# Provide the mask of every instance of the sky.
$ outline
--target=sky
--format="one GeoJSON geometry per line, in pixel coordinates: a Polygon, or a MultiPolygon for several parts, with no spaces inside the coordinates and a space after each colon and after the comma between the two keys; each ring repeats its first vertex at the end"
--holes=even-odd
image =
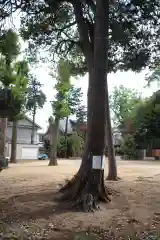
{"type": "MultiPolygon", "coordinates": [[[[146,85],[145,76],[147,72],[143,71],[137,74],[130,71],[127,72],[118,72],[114,74],[109,74],[108,76],[108,80],[109,92],[112,92],[113,88],[116,86],[122,85],[128,88],[133,88],[138,90],[138,92],[142,93],[142,96],[148,96],[152,95],[153,92],[157,90],[157,85],[152,83],[151,87],[147,88],[145,87],[146,85]]],[[[37,78],[43,85],[43,90],[47,97],[47,101],[44,106],[43,109],[37,111],[36,118],[36,122],[42,127],[42,131],[45,131],[48,123],[48,117],[52,115],[52,111],[50,101],[52,101],[54,97],[55,93],[54,86],[56,80],[52,79],[50,75],[49,74],[49,70],[42,66],[42,67],[36,69],[35,73],[37,77],[37,78]]],[[[75,86],[76,87],[81,87],[83,94],[83,101],[85,105],[87,101],[88,78],[87,74],[85,76],[77,79],[72,79],[71,81],[75,86]]]]}
{"type": "MultiPolygon", "coordinates": [[[[41,132],[45,132],[47,128],[48,123],[48,119],[52,114],[52,110],[50,102],[54,99],[55,93],[56,93],[54,87],[56,80],[51,77],[49,73],[50,71],[46,64],[41,65],[34,70],[34,73],[43,86],[43,90],[47,97],[47,101],[44,106],[43,109],[38,110],[36,116],[36,123],[40,125],[42,128],[41,132]]],[[[148,71],[143,71],[137,74],[130,71],[126,72],[118,72],[113,74],[109,74],[108,76],[108,80],[109,92],[111,92],[115,86],[123,85],[124,86],[128,88],[133,88],[142,93],[142,96],[148,96],[152,95],[153,92],[157,90],[157,83],[153,84],[148,88],[145,87],[146,83],[145,80],[145,76],[147,72],[148,71]]],[[[85,76],[77,79],[71,79],[71,83],[75,85],[75,87],[81,87],[83,94],[83,101],[85,105],[87,101],[88,75],[86,74],[85,76]]],[[[14,25],[15,30],[19,28],[20,26],[20,15],[15,13],[13,16],[12,23],[13,21],[14,25]]],[[[23,50],[25,45],[22,41],[21,45],[23,50]]],[[[9,26],[9,23],[6,24],[9,26]]]]}

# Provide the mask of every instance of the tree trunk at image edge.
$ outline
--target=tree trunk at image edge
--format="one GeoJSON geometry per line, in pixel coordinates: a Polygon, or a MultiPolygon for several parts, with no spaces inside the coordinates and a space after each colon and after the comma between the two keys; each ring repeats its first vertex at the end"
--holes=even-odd
{"type": "Polygon", "coordinates": [[[58,142],[59,128],[59,119],[55,119],[54,125],[52,127],[51,145],[51,149],[50,158],[49,166],[56,166],[58,165],[57,158],[57,146],[58,142]]]}
{"type": "Polygon", "coordinates": [[[17,120],[13,120],[12,133],[11,148],[11,160],[10,158],[11,163],[16,163],[16,156],[17,142],[17,120]]]}
{"type": "Polygon", "coordinates": [[[97,209],[97,202],[100,200],[107,202],[110,200],[108,196],[108,192],[104,184],[104,169],[93,169],[92,164],[92,160],[93,156],[104,156],[106,143],[106,104],[107,98],[106,73],[106,69],[107,51],[108,45],[107,41],[108,37],[108,17],[109,5],[108,0],[100,0],[96,2],[96,22],[94,44],[94,54],[92,59],[91,57],[89,62],[88,60],[89,76],[88,101],[87,135],[84,153],[82,160],[82,163],[78,172],[72,180],[68,182],[65,186],[60,189],[60,192],[64,192],[63,193],[62,199],[67,199],[73,201],[75,201],[75,205],[81,206],[85,211],[91,211],[97,209]]]}
{"type": "Polygon", "coordinates": [[[32,126],[31,139],[31,144],[34,144],[35,130],[35,121],[36,109],[36,105],[34,105],[33,114],[33,119],[32,126]]]}
{"type": "Polygon", "coordinates": [[[0,170],[1,172],[4,167],[5,169],[5,150],[6,136],[7,120],[7,118],[0,118],[0,131],[1,129],[0,138],[0,170]]]}

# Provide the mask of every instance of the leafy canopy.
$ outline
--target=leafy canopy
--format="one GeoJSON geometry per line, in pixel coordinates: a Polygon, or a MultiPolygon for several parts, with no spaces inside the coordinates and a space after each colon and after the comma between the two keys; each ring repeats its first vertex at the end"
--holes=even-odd
{"type": "Polygon", "coordinates": [[[68,103],[68,93],[70,89],[71,85],[70,84],[70,68],[68,62],[61,58],[58,64],[57,77],[57,83],[55,86],[56,91],[57,91],[55,99],[52,103],[53,111],[55,118],[60,119],[70,115],[70,111],[68,103]]]}
{"type": "Polygon", "coordinates": [[[113,117],[113,121],[115,126],[118,126],[124,123],[124,121],[128,118],[135,107],[136,104],[142,101],[139,93],[134,89],[127,88],[122,85],[118,86],[120,87],[114,87],[114,88],[109,98],[110,104],[111,113],[113,117]]]}
{"type": "MultiPolygon", "coordinates": [[[[20,2],[14,1],[1,1],[0,6],[1,18],[4,18],[20,8],[22,14],[21,23],[21,33],[24,39],[28,39],[32,47],[32,51],[39,46],[51,50],[53,56],[67,57],[70,60],[73,73],[84,73],[87,69],[87,65],[88,57],[91,57],[91,51],[93,54],[94,42],[94,19],[96,7],[96,1],[92,0],[53,0],[55,1],[47,0],[29,0],[20,2]]],[[[109,67],[108,71],[115,71],[118,69],[138,71],[147,66],[152,66],[159,61],[160,51],[159,29],[160,23],[159,19],[160,5],[160,0],[126,0],[110,1],[109,26],[109,67]]]]}
{"type": "Polygon", "coordinates": [[[141,143],[142,142],[146,143],[152,139],[159,138],[160,140],[160,91],[156,91],[151,97],[147,99],[142,103],[138,105],[136,110],[132,116],[132,120],[134,125],[135,130],[135,135],[137,142],[141,143]]]}
{"type": "MultiPolygon", "coordinates": [[[[23,38],[29,40],[35,47],[39,46],[49,48],[54,56],[68,57],[71,63],[71,66],[74,73],[79,69],[80,73],[82,73],[87,70],[87,63],[91,51],[93,54],[94,42],[94,19],[96,6],[94,0],[73,1],[69,0],[37,1],[28,1],[21,6],[21,8],[24,13],[21,20],[21,31],[23,38]]],[[[130,0],[126,1],[118,0],[114,4],[110,4],[109,23],[109,67],[108,71],[115,71],[118,69],[138,71],[144,67],[152,65],[156,61],[158,61],[160,43],[159,36],[159,29],[160,23],[159,18],[160,4],[159,0],[149,1],[151,0],[130,0]]]]}
{"type": "Polygon", "coordinates": [[[24,103],[24,93],[25,93],[28,82],[28,74],[29,70],[27,61],[24,60],[20,61],[16,61],[17,56],[20,54],[20,47],[18,39],[18,35],[10,29],[6,31],[2,31],[0,35],[0,81],[1,85],[0,94],[0,102],[1,116],[5,117],[9,116],[8,117],[12,118],[14,116],[18,116],[21,111],[22,107],[24,103]]]}
{"type": "Polygon", "coordinates": [[[42,88],[42,84],[33,76],[30,73],[29,78],[29,82],[27,92],[27,97],[26,108],[31,112],[32,112],[36,109],[39,108],[43,108],[44,104],[46,101],[46,96],[43,92],[41,88],[42,88]]]}
{"type": "Polygon", "coordinates": [[[146,77],[147,85],[149,86],[152,84],[150,83],[157,82],[158,86],[160,83],[160,66],[156,68],[155,68],[153,72],[152,73],[147,75],[146,77]]]}
{"type": "Polygon", "coordinates": [[[77,114],[78,108],[81,106],[83,93],[82,94],[81,88],[77,88],[73,86],[75,85],[71,85],[68,93],[68,104],[69,110],[71,115],[77,114]]]}

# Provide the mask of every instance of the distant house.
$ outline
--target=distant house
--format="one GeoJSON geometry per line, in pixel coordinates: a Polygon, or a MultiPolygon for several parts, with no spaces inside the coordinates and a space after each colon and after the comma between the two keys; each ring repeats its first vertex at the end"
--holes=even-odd
{"type": "Polygon", "coordinates": [[[114,146],[120,146],[122,139],[122,135],[120,131],[116,128],[112,128],[113,138],[113,142],[114,146]]]}
{"type": "MultiPolygon", "coordinates": [[[[22,120],[20,120],[18,121],[17,132],[17,156],[16,158],[20,160],[22,159],[26,159],[26,160],[30,159],[34,159],[33,160],[38,158],[39,150],[39,144],[40,140],[39,139],[39,135],[38,130],[42,129],[41,128],[38,124],[35,124],[35,125],[34,144],[31,144],[31,139],[32,125],[32,121],[29,117],[25,116],[26,117],[22,120]]],[[[12,122],[8,122],[6,133],[6,155],[10,157],[11,153],[11,147],[12,129],[12,122]]]]}
{"type": "MultiPolygon", "coordinates": [[[[71,135],[74,131],[75,127],[74,128],[75,124],[74,121],[73,121],[70,119],[68,119],[67,130],[67,135],[71,135]]],[[[67,120],[67,118],[64,118],[60,120],[59,127],[60,134],[64,134],[65,132],[67,120]]],[[[50,140],[51,130],[51,126],[49,126],[45,134],[43,134],[45,135],[40,137],[43,139],[50,140]]]]}

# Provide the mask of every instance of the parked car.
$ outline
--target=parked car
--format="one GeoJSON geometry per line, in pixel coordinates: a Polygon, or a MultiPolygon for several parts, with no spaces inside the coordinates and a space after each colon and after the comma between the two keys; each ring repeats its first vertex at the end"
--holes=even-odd
{"type": "Polygon", "coordinates": [[[40,160],[44,160],[48,159],[48,155],[46,154],[40,154],[38,158],[40,160]]]}

